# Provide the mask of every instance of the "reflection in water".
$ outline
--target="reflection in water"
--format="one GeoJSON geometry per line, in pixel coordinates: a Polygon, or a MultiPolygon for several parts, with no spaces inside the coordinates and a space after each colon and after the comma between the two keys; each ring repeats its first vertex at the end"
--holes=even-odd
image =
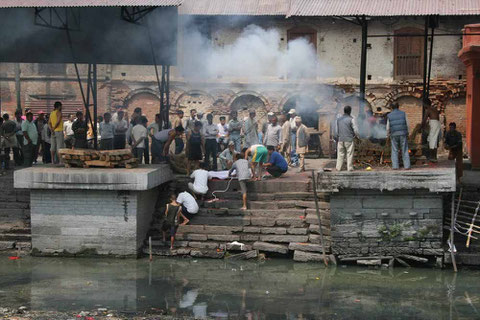
{"type": "Polygon", "coordinates": [[[56,310],[60,311],[87,310],[104,307],[126,313],[140,311],[163,310],[171,315],[221,318],[262,319],[268,318],[297,319],[327,318],[332,319],[438,319],[480,318],[480,288],[477,284],[479,271],[463,270],[456,276],[449,270],[413,269],[398,268],[391,270],[344,267],[324,269],[320,264],[300,264],[285,260],[268,261],[264,263],[248,262],[230,262],[215,260],[157,259],[151,263],[146,260],[43,258],[26,257],[16,261],[10,261],[4,256],[0,256],[0,307],[15,307],[26,305],[32,310],[56,310]]]}

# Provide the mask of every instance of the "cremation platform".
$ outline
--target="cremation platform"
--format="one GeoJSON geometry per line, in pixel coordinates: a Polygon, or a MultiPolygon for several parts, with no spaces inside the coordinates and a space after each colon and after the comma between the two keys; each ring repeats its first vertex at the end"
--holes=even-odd
{"type": "Polygon", "coordinates": [[[32,230],[32,252],[40,254],[55,254],[59,253],[74,254],[86,253],[125,256],[134,256],[138,254],[150,225],[156,201],[159,195],[158,186],[173,179],[173,175],[168,165],[150,165],[131,169],[77,168],[66,168],[58,166],[38,166],[19,170],[14,173],[14,187],[30,189],[31,224],[32,230]]]}

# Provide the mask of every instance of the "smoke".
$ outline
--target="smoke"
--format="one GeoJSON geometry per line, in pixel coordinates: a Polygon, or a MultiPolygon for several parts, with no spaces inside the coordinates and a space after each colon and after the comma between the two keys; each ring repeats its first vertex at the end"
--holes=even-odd
{"type": "Polygon", "coordinates": [[[191,20],[184,18],[183,50],[184,54],[181,70],[184,77],[194,80],[201,79],[215,79],[222,78],[251,81],[263,77],[269,77],[288,80],[313,79],[319,76],[325,76],[331,72],[330,68],[322,64],[317,57],[315,49],[306,39],[300,38],[291,41],[286,45],[277,29],[266,29],[253,24],[245,26],[232,43],[223,44],[222,41],[212,40],[205,32],[201,32],[199,26],[191,20]]]}

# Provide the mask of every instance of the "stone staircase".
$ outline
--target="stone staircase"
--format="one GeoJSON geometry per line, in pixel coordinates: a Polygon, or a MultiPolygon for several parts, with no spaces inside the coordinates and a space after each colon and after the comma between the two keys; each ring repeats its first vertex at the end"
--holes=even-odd
{"type": "MultiPolygon", "coordinates": [[[[228,192],[216,192],[217,201],[203,203],[199,212],[187,225],[178,228],[174,250],[169,250],[168,243],[163,243],[159,222],[164,209],[160,209],[155,216],[153,224],[149,234],[152,238],[152,251],[154,255],[169,256],[183,256],[220,258],[243,251],[256,250],[264,253],[268,256],[277,256],[292,257],[298,261],[320,261],[322,249],[320,242],[319,225],[315,210],[315,204],[310,180],[307,174],[302,174],[299,180],[299,175],[292,177],[247,183],[248,192],[248,210],[241,210],[242,203],[240,189],[237,181],[232,181],[228,192]],[[235,241],[242,243],[242,247],[230,243],[235,241]]],[[[320,194],[319,206],[322,218],[322,226],[327,252],[330,253],[330,212],[328,198],[326,194],[320,194]]],[[[228,181],[222,180],[210,180],[209,185],[209,190],[226,190],[228,181]]],[[[180,189],[187,184],[177,178],[176,187],[180,189]]],[[[148,245],[147,241],[143,251],[148,254],[148,245]]],[[[210,193],[208,199],[214,198],[210,193]]]]}
{"type": "Polygon", "coordinates": [[[5,250],[19,249],[27,251],[31,249],[30,212],[30,194],[29,190],[19,190],[13,188],[13,171],[7,171],[5,175],[0,176],[0,251],[5,250]]]}

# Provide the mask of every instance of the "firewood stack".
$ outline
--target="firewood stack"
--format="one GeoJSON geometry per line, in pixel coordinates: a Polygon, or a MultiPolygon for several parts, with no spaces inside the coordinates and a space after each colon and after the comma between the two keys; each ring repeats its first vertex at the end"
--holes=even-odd
{"type": "Polygon", "coordinates": [[[94,167],[100,167],[111,168],[120,167],[130,169],[138,166],[137,160],[132,154],[130,149],[110,150],[101,150],[79,149],[60,149],[59,153],[63,160],[63,162],[67,168],[72,167],[81,167],[85,168],[94,167]]]}

